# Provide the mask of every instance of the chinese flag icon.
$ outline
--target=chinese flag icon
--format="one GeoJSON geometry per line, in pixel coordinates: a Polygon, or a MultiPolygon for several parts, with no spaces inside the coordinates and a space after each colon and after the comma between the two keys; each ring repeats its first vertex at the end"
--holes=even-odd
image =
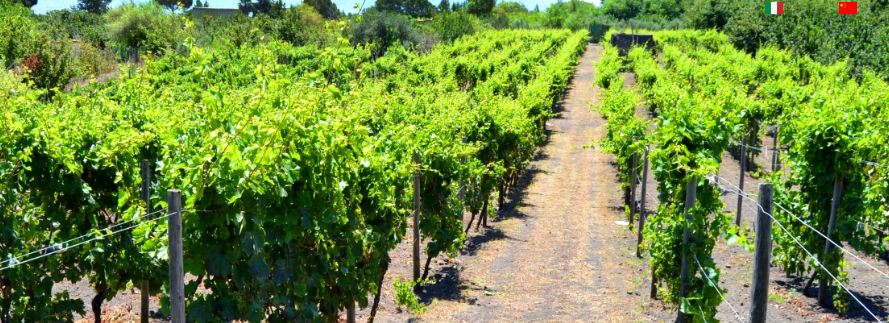
{"type": "Polygon", "coordinates": [[[839,14],[856,14],[858,13],[858,9],[857,2],[839,2],[839,14]]]}

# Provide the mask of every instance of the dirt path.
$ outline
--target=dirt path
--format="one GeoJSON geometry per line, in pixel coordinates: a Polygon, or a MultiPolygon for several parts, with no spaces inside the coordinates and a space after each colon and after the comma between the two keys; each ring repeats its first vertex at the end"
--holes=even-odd
{"type": "MultiPolygon", "coordinates": [[[[468,250],[458,258],[439,267],[435,276],[439,283],[430,287],[429,310],[418,318],[425,321],[614,321],[667,321],[670,316],[659,304],[647,302],[647,273],[645,262],[635,258],[635,234],[623,226],[614,224],[616,220],[626,220],[623,212],[615,207],[622,202],[611,157],[588,146],[605,134],[604,120],[590,110],[590,105],[598,100],[598,89],[594,87],[594,63],[601,55],[601,46],[590,45],[582,58],[570,89],[557,116],[548,123],[549,141],[544,145],[525,176],[523,184],[512,201],[489,230],[482,235],[471,238],[468,250]],[[442,284],[457,284],[456,288],[448,288],[442,284]]],[[[384,311],[378,315],[378,321],[401,321],[405,319],[404,313],[390,313],[384,311]]]]}

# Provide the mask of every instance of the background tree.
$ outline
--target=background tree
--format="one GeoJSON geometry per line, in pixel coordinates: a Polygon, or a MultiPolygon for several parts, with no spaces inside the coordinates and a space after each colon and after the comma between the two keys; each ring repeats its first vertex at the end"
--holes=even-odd
{"type": "Polygon", "coordinates": [[[438,10],[441,12],[446,12],[450,10],[450,4],[448,0],[441,0],[441,1],[438,6],[438,10]]]}
{"type": "Polygon", "coordinates": [[[478,15],[489,15],[492,11],[495,5],[496,1],[494,0],[469,0],[467,3],[467,10],[471,13],[478,15]]]}
{"type": "Polygon", "coordinates": [[[103,13],[107,11],[111,0],[78,0],[77,9],[93,13],[103,13]]]}
{"type": "Polygon", "coordinates": [[[191,0],[154,0],[159,4],[172,11],[178,10],[180,8],[180,4],[186,9],[192,7],[193,1],[191,0]]]}
{"type": "Polygon", "coordinates": [[[431,17],[435,10],[435,8],[428,0],[376,0],[375,6],[379,11],[383,12],[398,13],[408,15],[415,17],[431,17]]]}
{"type": "Polygon", "coordinates": [[[523,13],[527,13],[528,9],[522,4],[518,2],[510,1],[504,1],[499,3],[494,7],[493,12],[497,14],[506,14],[523,13]]]}
{"type": "Polygon", "coordinates": [[[239,9],[246,15],[252,15],[263,14],[275,17],[279,16],[284,11],[284,3],[280,0],[275,1],[273,0],[260,0],[256,1],[246,0],[240,0],[239,9]]]}
{"type": "Polygon", "coordinates": [[[330,0],[304,0],[304,4],[310,6],[316,10],[320,15],[327,19],[335,19],[339,17],[340,13],[336,5],[330,0]]]}
{"type": "Polygon", "coordinates": [[[642,0],[603,0],[603,7],[605,14],[620,20],[628,20],[635,17],[641,13],[643,8],[643,4],[642,0]]]}
{"type": "Polygon", "coordinates": [[[18,0],[12,2],[18,2],[27,7],[32,7],[37,4],[38,0],[18,0]]]}

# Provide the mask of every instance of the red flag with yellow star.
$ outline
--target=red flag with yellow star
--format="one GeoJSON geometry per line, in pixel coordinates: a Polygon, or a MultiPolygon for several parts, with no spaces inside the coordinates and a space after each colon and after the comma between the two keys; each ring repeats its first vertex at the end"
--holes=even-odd
{"type": "Polygon", "coordinates": [[[839,8],[838,10],[839,14],[856,14],[858,13],[858,9],[857,2],[839,2],[839,8]]]}

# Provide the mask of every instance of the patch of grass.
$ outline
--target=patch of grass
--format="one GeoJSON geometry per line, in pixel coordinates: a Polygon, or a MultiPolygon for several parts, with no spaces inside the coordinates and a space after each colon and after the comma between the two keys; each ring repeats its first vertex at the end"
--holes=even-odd
{"type": "Polygon", "coordinates": [[[782,304],[786,303],[788,300],[785,296],[777,293],[769,293],[768,296],[769,301],[777,303],[782,304]]]}
{"type": "Polygon", "coordinates": [[[406,308],[414,315],[419,315],[424,313],[427,309],[419,300],[414,291],[415,282],[408,280],[403,280],[399,278],[393,284],[396,291],[396,302],[397,304],[406,308]]]}

